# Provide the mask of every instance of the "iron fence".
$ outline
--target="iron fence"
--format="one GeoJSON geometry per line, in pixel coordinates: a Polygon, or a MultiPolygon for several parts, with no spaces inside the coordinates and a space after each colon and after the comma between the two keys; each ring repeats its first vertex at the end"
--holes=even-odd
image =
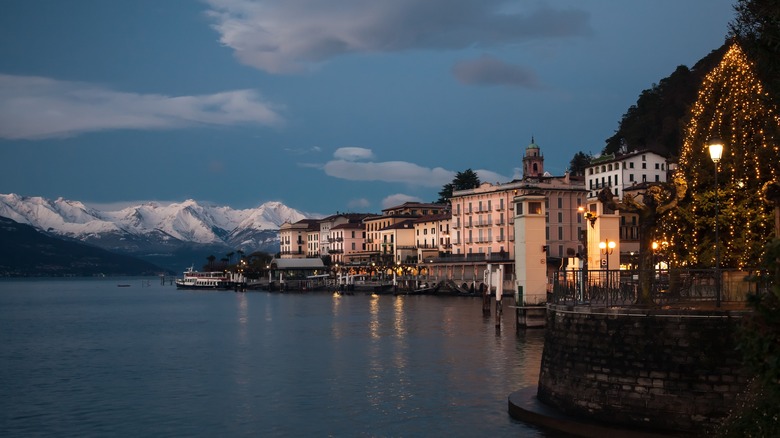
{"type": "Polygon", "coordinates": [[[766,272],[758,270],[673,269],[642,272],[635,270],[572,270],[555,272],[550,280],[548,291],[548,302],[559,304],[588,305],[612,307],[629,306],[637,303],[641,290],[640,279],[642,273],[646,274],[651,300],[657,304],[708,302],[719,302],[728,303],[745,302],[750,294],[766,293],[772,285],[772,277],[766,272]],[[718,293],[718,278],[720,282],[720,297],[718,293]]]}

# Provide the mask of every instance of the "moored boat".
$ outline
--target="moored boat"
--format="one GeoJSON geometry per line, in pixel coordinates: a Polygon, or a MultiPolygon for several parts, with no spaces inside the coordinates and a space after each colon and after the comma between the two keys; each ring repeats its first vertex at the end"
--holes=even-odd
{"type": "Polygon", "coordinates": [[[174,280],[178,289],[228,289],[231,287],[231,283],[225,273],[220,271],[202,272],[194,271],[193,267],[189,267],[183,274],[183,278],[174,280]]]}

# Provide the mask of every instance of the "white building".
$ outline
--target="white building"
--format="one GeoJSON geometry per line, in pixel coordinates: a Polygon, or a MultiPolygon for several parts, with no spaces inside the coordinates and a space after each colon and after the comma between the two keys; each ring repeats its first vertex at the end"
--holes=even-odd
{"type": "Polygon", "coordinates": [[[668,167],[666,158],[652,151],[644,150],[619,155],[609,154],[593,159],[586,169],[586,187],[588,191],[588,199],[595,198],[603,188],[610,188],[618,199],[622,199],[624,190],[641,183],[666,182],[668,167]]]}

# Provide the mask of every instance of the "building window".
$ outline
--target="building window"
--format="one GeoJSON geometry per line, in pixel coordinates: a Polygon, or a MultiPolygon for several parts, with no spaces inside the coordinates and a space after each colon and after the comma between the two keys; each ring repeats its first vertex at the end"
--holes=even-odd
{"type": "Polygon", "coordinates": [[[629,174],[629,181],[632,181],[633,183],[634,179],[634,174],[629,174]]]}
{"type": "Polygon", "coordinates": [[[562,197],[558,197],[557,199],[558,209],[563,208],[563,199],[562,197]]]}
{"type": "Polygon", "coordinates": [[[563,223],[563,214],[562,212],[558,212],[558,223],[563,223]]]}
{"type": "Polygon", "coordinates": [[[660,163],[655,163],[655,168],[657,171],[660,167],[660,163]]]}
{"type": "Polygon", "coordinates": [[[629,168],[633,169],[634,167],[634,163],[632,162],[629,163],[629,168]]]}
{"type": "Polygon", "coordinates": [[[648,163],[643,162],[642,165],[642,169],[646,169],[647,168],[646,164],[648,163]]]}

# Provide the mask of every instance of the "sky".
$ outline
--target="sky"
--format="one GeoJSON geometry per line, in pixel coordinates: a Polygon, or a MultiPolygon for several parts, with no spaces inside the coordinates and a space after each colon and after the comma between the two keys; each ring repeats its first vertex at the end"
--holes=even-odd
{"type": "Polygon", "coordinates": [[[532,138],[542,150],[546,172],[562,176],[577,151],[598,155],[640,93],[671,74],[678,65],[691,66],[723,43],[734,14],[732,0],[655,0],[651,1],[577,0],[165,0],[3,0],[0,11],[0,193],[70,199],[107,210],[142,202],[181,202],[188,199],[240,209],[252,208],[272,200],[309,213],[373,212],[408,201],[433,202],[458,170],[475,169],[482,182],[501,183],[520,177],[523,153],[532,138]]]}

